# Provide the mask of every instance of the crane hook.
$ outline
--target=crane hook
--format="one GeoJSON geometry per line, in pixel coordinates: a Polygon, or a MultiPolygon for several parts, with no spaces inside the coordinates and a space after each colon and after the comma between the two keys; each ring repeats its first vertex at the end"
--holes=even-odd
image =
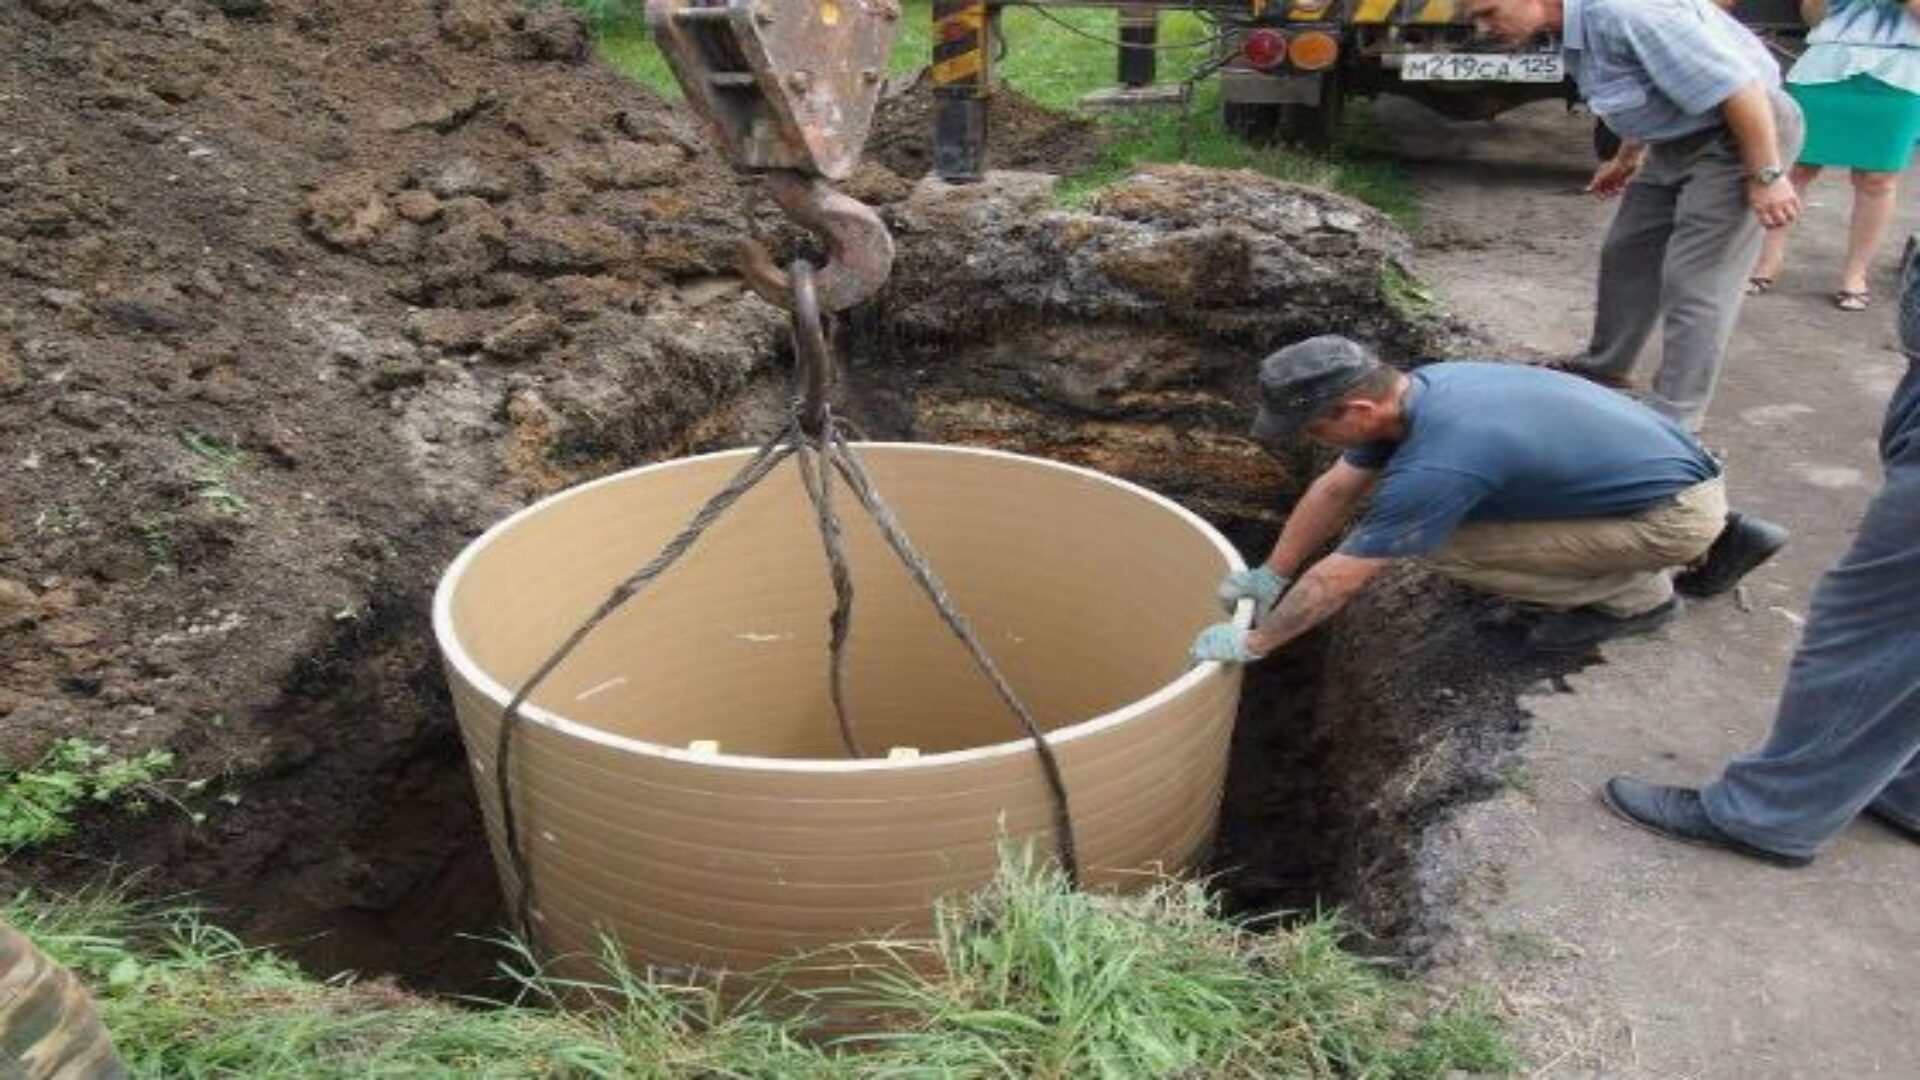
{"type": "MultiPolygon", "coordinates": [[[[894,256],[894,240],[877,212],[871,207],[835,189],[823,179],[793,170],[774,170],[764,175],[768,192],[786,215],[825,241],[827,260],[815,273],[819,309],[827,314],[847,310],[877,293],[890,274],[894,256]]],[[[796,305],[794,284],[789,274],[774,263],[766,249],[757,241],[747,240],[742,249],[742,273],[753,290],[768,301],[791,311],[796,305]]]]}

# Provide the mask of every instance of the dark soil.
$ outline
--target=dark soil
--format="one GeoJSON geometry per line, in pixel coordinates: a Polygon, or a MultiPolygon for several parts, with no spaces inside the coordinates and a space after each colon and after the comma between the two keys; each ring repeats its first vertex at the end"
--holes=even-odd
{"type": "MultiPolygon", "coordinates": [[[[0,878],[59,889],[126,872],[149,895],[195,894],[247,936],[290,944],[317,969],[399,972],[423,986],[473,986],[488,950],[456,935],[495,931],[498,896],[427,623],[437,573],[468,537],[530,498],[622,466],[756,439],[780,418],[786,391],[781,317],[732,276],[750,193],[705,149],[685,116],[595,64],[576,18],[503,0],[32,0],[0,6],[0,101],[8,118],[0,170],[0,689],[0,756],[29,764],[62,736],[178,755],[171,803],[140,817],[98,808],[71,841],[8,859],[0,878]]],[[[1450,328],[1395,309],[1381,282],[1406,245],[1385,220],[1342,199],[1253,176],[1170,169],[1102,196],[1089,214],[1061,213],[1021,188],[920,199],[906,180],[924,170],[925,90],[916,88],[886,104],[871,165],[848,188],[888,207],[902,247],[897,282],[845,330],[853,410],[873,433],[1001,446],[1102,467],[1181,497],[1258,554],[1309,463],[1274,464],[1244,439],[1250,365],[1273,344],[1337,325],[1406,360],[1441,348],[1450,328]]],[[[1504,646],[1487,647],[1458,600],[1418,577],[1379,596],[1319,645],[1253,673],[1223,841],[1234,893],[1252,909],[1347,898],[1366,925],[1411,942],[1423,931],[1420,836],[1452,800],[1477,790],[1511,727],[1504,646]],[[1419,648],[1371,646],[1411,634],[1419,648]]],[[[995,164],[1061,170],[1094,152],[1089,129],[1003,95],[996,103],[995,164]]]]}
{"type": "Polygon", "coordinates": [[[495,906],[476,816],[460,763],[423,617],[437,570],[465,538],[524,499],[614,463],[677,452],[717,402],[764,373],[773,356],[764,308],[706,332],[692,312],[704,278],[730,268],[741,221],[731,175],[704,154],[685,119],[590,61],[586,31],[571,15],[479,0],[232,3],[38,0],[0,6],[0,93],[8,118],[0,181],[0,471],[0,590],[9,598],[0,643],[6,760],[31,763],[59,736],[82,736],[126,753],[164,746],[179,755],[178,775],[210,782],[186,810],[91,819],[67,862],[56,852],[11,861],[8,871],[55,883],[80,881],[105,857],[138,869],[152,892],[196,891],[254,933],[303,935],[342,921],[380,929],[336,934],[313,945],[326,962],[421,971],[406,949],[445,950],[453,933],[490,930],[495,906]],[[599,422],[611,398],[631,398],[617,423],[599,422]]]}

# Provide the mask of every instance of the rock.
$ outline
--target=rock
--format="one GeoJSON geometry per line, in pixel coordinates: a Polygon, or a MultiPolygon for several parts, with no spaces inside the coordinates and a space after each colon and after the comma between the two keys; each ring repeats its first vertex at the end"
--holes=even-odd
{"type": "Polygon", "coordinates": [[[521,219],[510,230],[507,237],[507,261],[512,265],[534,271],[553,273],[600,270],[630,258],[631,245],[626,235],[614,228],[589,220],[558,215],[539,215],[521,219]]]}
{"type": "Polygon", "coordinates": [[[52,411],[57,418],[83,430],[96,431],[132,423],[132,410],[127,401],[91,390],[80,389],[66,392],[54,402],[52,411]]]}
{"type": "Polygon", "coordinates": [[[477,197],[491,201],[502,199],[512,194],[513,188],[504,178],[470,158],[459,158],[439,166],[420,179],[422,184],[432,195],[448,200],[469,196],[477,197]]]}
{"type": "Polygon", "coordinates": [[[32,590],[22,582],[0,577],[0,632],[16,629],[34,623],[40,616],[38,600],[32,590]]]}
{"type": "Polygon", "coordinates": [[[122,119],[118,125],[118,129],[123,136],[133,141],[151,145],[156,145],[163,142],[175,132],[174,125],[144,117],[130,116],[122,119]]]}
{"type": "Polygon", "coordinates": [[[363,178],[352,178],[322,188],[309,196],[303,210],[303,223],[308,232],[332,247],[350,251],[362,249],[375,243],[392,220],[393,214],[383,195],[372,182],[363,178]]]}
{"type": "Polygon", "coordinates": [[[38,297],[43,304],[56,310],[65,311],[77,308],[85,303],[85,295],[77,290],[61,288],[48,288],[38,292],[38,297]]]}
{"type": "Polygon", "coordinates": [[[172,286],[161,283],[151,283],[114,292],[97,303],[97,310],[118,326],[133,331],[155,333],[175,333],[195,328],[202,323],[184,297],[172,286]]]}
{"type": "Polygon", "coordinates": [[[202,267],[195,271],[192,277],[192,285],[195,290],[208,298],[217,300],[225,298],[226,292],[225,288],[210,268],[202,267]]]}
{"type": "Polygon", "coordinates": [[[545,282],[549,292],[548,308],[559,312],[564,320],[578,322],[593,318],[608,310],[630,310],[639,292],[635,287],[616,278],[604,276],[591,277],[574,275],[564,275],[545,282]]]}
{"type": "Polygon", "coordinates": [[[227,16],[243,18],[260,18],[268,16],[272,10],[271,0],[212,0],[215,7],[227,16]]]}
{"type": "Polygon", "coordinates": [[[144,550],[136,544],[128,542],[104,542],[92,546],[82,556],[84,569],[98,580],[111,583],[122,583],[140,580],[153,572],[153,562],[144,550]]]}
{"type": "Polygon", "coordinates": [[[563,190],[576,185],[593,190],[645,188],[667,183],[677,178],[688,160],[687,152],[672,144],[647,144],[622,141],[603,148],[569,152],[541,159],[534,166],[542,188],[563,190]]]}
{"type": "Polygon", "coordinates": [[[480,92],[465,92],[419,106],[390,106],[382,109],[374,116],[374,126],[385,133],[397,133],[419,128],[427,128],[444,135],[456,131],[495,103],[492,95],[480,92]]]}
{"type": "Polygon", "coordinates": [[[590,35],[584,21],[574,12],[556,8],[527,12],[518,32],[512,36],[510,54],[519,59],[580,63],[590,54],[590,35]]]}
{"type": "Polygon", "coordinates": [[[395,196],[393,200],[393,208],[402,218],[417,224],[427,224],[438,218],[442,211],[442,203],[432,192],[415,188],[406,190],[395,196]]]}
{"type": "Polygon", "coordinates": [[[1093,263],[1111,279],[1168,304],[1218,306],[1244,303],[1254,296],[1251,247],[1247,237],[1234,227],[1188,230],[1135,245],[1118,247],[1097,254],[1093,263]]]}
{"type": "MultiPolygon", "coordinates": [[[[428,238],[423,245],[423,280],[431,288],[443,288],[477,280],[489,274],[505,255],[507,232],[505,225],[493,213],[473,214],[458,211],[457,221],[428,238]]],[[[454,219],[456,212],[451,206],[443,218],[454,219]]]]}
{"type": "Polygon", "coordinates": [[[25,6],[36,15],[53,22],[63,21],[73,15],[80,5],[80,0],[25,0],[25,6]]]}
{"type": "Polygon", "coordinates": [[[93,644],[100,639],[100,630],[92,623],[76,618],[61,618],[41,627],[40,635],[43,640],[57,647],[73,648],[93,644]]]}
{"type": "Polygon", "coordinates": [[[489,337],[497,318],[485,312],[474,312],[455,309],[430,309],[414,312],[407,318],[406,331],[408,337],[420,344],[453,351],[465,351],[477,348],[489,337]]]}
{"type": "Polygon", "coordinates": [[[427,377],[427,368],[417,360],[409,358],[390,358],[380,364],[368,382],[372,389],[383,392],[423,385],[427,377]]]}
{"type": "Polygon", "coordinates": [[[884,205],[903,201],[911,195],[915,184],[874,161],[862,161],[846,180],[838,185],[842,192],[869,205],[884,205]]]}
{"type": "Polygon", "coordinates": [[[482,344],[483,350],[492,356],[509,360],[524,360],[536,356],[560,340],[563,333],[562,325],[558,319],[543,312],[533,312],[516,319],[485,338],[482,344]]]}
{"type": "Polygon", "coordinates": [[[25,388],[28,381],[25,369],[14,348],[10,343],[0,340],[0,398],[10,397],[25,388]]]}
{"type": "Polygon", "coordinates": [[[199,98],[205,91],[208,81],[206,74],[197,71],[176,68],[162,73],[147,82],[146,89],[156,97],[170,105],[184,104],[199,98]]]}
{"type": "Polygon", "coordinates": [[[490,0],[452,0],[441,13],[439,27],[440,36],[461,50],[471,51],[481,48],[505,31],[506,25],[499,8],[490,0]]]}
{"type": "Polygon", "coordinates": [[[689,155],[699,153],[704,144],[699,132],[687,118],[678,112],[657,109],[645,110],[628,109],[620,112],[615,120],[620,131],[637,142],[645,144],[671,143],[689,155]]]}

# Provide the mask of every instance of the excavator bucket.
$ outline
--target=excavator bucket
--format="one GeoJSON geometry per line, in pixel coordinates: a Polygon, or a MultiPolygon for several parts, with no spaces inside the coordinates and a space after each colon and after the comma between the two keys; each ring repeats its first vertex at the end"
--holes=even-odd
{"type": "Polygon", "coordinates": [[[656,40],[692,106],[709,126],[715,142],[737,168],[751,172],[791,170],[838,180],[851,172],[866,141],[901,18],[900,0],[648,0],[648,17],[656,40]]]}

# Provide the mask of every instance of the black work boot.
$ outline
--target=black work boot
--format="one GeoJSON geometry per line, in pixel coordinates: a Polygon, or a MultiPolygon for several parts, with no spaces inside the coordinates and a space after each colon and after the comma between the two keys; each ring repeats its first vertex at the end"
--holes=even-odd
{"type": "Polygon", "coordinates": [[[1791,533],[1783,527],[1762,519],[1730,511],[1723,529],[1699,564],[1675,577],[1675,589],[1688,596],[1702,598],[1718,595],[1730,589],[1747,574],[1769,559],[1786,545],[1791,533]]]}
{"type": "Polygon", "coordinates": [[[1602,792],[1603,801],[1617,815],[1629,823],[1670,839],[1702,846],[1719,848],[1784,867],[1803,867],[1814,861],[1812,856],[1783,854],[1756,847],[1734,838],[1715,825],[1704,810],[1698,789],[1652,784],[1625,777],[1617,777],[1608,781],[1602,792]]]}
{"type": "Polygon", "coordinates": [[[1680,600],[1675,596],[1663,604],[1642,613],[1626,616],[1615,615],[1593,607],[1582,607],[1542,615],[1528,633],[1526,640],[1528,646],[1539,651],[1565,653],[1585,652],[1610,639],[1653,632],[1673,621],[1681,609],[1680,600]]]}

